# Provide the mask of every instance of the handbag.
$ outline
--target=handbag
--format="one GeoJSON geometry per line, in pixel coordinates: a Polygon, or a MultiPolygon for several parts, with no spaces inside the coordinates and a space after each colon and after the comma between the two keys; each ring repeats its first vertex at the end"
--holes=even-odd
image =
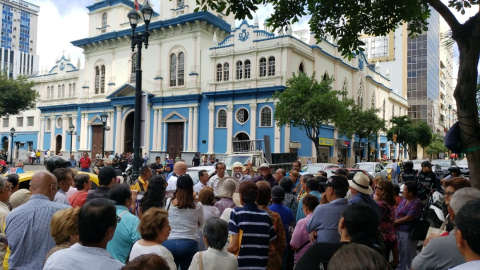
{"type": "Polygon", "coordinates": [[[411,240],[423,240],[426,238],[428,230],[429,230],[430,224],[428,221],[422,218],[416,218],[411,224],[410,231],[408,237],[411,240]]]}
{"type": "MultiPolygon", "coordinates": [[[[441,235],[447,232],[447,231],[443,229],[445,228],[448,221],[449,214],[448,216],[447,214],[447,218],[446,216],[445,220],[440,227],[440,228],[429,227],[427,233],[427,234],[425,239],[432,235],[441,235]]],[[[425,247],[425,245],[422,249],[422,252],[425,247]]]]}
{"type": "Polygon", "coordinates": [[[202,259],[203,255],[202,257],[202,252],[199,252],[199,270],[203,270],[203,257],[202,259]]]}

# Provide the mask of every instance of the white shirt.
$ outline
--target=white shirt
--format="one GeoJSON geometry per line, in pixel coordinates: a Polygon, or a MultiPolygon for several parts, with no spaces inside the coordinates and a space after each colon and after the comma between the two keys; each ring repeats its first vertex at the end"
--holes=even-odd
{"type": "Polygon", "coordinates": [[[205,187],[206,187],[208,186],[204,185],[199,181],[193,188],[196,193],[199,194],[200,190],[205,187]]]}
{"type": "Polygon", "coordinates": [[[32,158],[36,157],[36,152],[31,152],[31,156],[32,158]]]}
{"type": "Polygon", "coordinates": [[[196,207],[193,209],[188,208],[184,209],[180,209],[173,205],[173,203],[170,204],[171,199],[167,199],[165,209],[169,208],[168,209],[168,218],[170,223],[171,231],[168,240],[177,239],[188,239],[192,240],[199,241],[198,230],[202,228],[204,223],[204,212],[202,204],[199,202],[195,202],[196,207]],[[171,207],[168,207],[169,203],[171,207]]]}
{"type": "Polygon", "coordinates": [[[205,221],[213,217],[219,218],[220,216],[220,211],[217,207],[208,205],[203,205],[204,217],[204,219],[205,221]]]}
{"type": "Polygon", "coordinates": [[[207,184],[208,184],[208,186],[213,188],[215,196],[219,195],[218,194],[218,185],[221,180],[227,177],[231,177],[226,173],[225,173],[223,178],[221,178],[217,175],[215,175],[212,177],[210,179],[207,184]]]}
{"type": "Polygon", "coordinates": [[[163,246],[161,245],[147,246],[143,246],[136,242],[133,246],[130,253],[129,261],[133,260],[137,257],[141,255],[147,254],[151,254],[152,253],[160,256],[165,259],[170,269],[171,270],[175,270],[177,269],[173,256],[170,251],[163,246]]]}
{"type": "Polygon", "coordinates": [[[471,261],[460,265],[454,268],[451,268],[451,270],[476,270],[480,269],[480,260],[474,260],[476,261],[471,261]]]}
{"type": "Polygon", "coordinates": [[[175,191],[177,188],[177,184],[178,176],[174,175],[172,175],[168,180],[168,184],[166,188],[166,191],[175,191]]]}
{"type": "MultiPolygon", "coordinates": [[[[206,251],[201,252],[203,267],[204,270],[238,270],[238,261],[235,255],[230,253],[224,248],[221,250],[217,250],[209,247],[206,251]]],[[[194,256],[192,260],[191,264],[188,270],[196,270],[200,269],[199,266],[199,260],[200,252],[197,252],[194,256]]]]}
{"type": "Polygon", "coordinates": [[[56,194],[54,200],[56,202],[68,205],[69,207],[70,205],[70,204],[66,196],[66,192],[61,189],[59,189],[56,194]]]}

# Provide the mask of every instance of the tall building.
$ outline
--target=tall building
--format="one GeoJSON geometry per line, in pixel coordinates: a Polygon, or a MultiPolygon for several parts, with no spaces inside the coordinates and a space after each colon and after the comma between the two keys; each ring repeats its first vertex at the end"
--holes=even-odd
{"type": "Polygon", "coordinates": [[[1,46],[0,61],[0,70],[7,72],[10,78],[15,78],[20,74],[28,76],[37,74],[39,70],[39,57],[36,53],[37,47],[37,33],[39,6],[20,0],[0,0],[0,5],[2,8],[1,46]]]}
{"type": "MultiPolygon", "coordinates": [[[[142,87],[145,103],[141,113],[134,110],[135,79],[137,52],[131,49],[131,29],[126,16],[133,6],[132,0],[116,1],[96,1],[89,7],[89,36],[71,43],[84,50],[85,64],[82,70],[66,54],[59,58],[51,69],[32,78],[40,97],[38,104],[39,128],[34,148],[53,153],[88,152],[94,155],[103,148],[100,114],[107,113],[107,124],[111,129],[106,132],[105,150],[119,153],[133,151],[134,114],[143,114],[142,148],[150,157],[171,155],[190,160],[195,153],[215,154],[218,159],[239,150],[233,146],[235,140],[258,140],[269,134],[271,141],[270,147],[274,153],[297,153],[301,157],[324,162],[336,161],[339,156],[354,159],[359,151],[368,151],[350,138],[341,137],[332,126],[322,128],[318,144],[321,148],[320,157],[316,154],[315,145],[300,128],[287,126],[277,127],[274,121],[275,105],[271,97],[274,92],[284,90],[293,73],[302,72],[316,75],[317,80],[334,75],[333,89],[348,90],[348,95],[365,108],[380,107],[379,117],[389,120],[392,106],[399,113],[406,113],[407,100],[389,87],[390,80],[370,67],[363,53],[351,59],[342,57],[335,44],[326,41],[319,43],[306,31],[300,31],[295,34],[290,30],[277,34],[261,29],[257,19],[251,24],[245,21],[235,28],[233,17],[214,12],[194,12],[195,0],[162,0],[158,9],[167,11],[154,16],[149,27],[151,32],[148,49],[142,51],[142,87]],[[71,136],[67,131],[72,124],[77,133],[71,136]]],[[[383,134],[368,152],[375,157],[380,157],[380,149],[388,152],[387,139],[383,134]]],[[[8,140],[7,129],[2,131],[0,138],[4,141],[8,140]]],[[[136,27],[143,30],[143,24],[136,27]]]]}

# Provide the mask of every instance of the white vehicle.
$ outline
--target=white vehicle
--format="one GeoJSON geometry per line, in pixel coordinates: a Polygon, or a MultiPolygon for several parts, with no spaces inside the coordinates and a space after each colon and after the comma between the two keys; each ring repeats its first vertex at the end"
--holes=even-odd
{"type": "Polygon", "coordinates": [[[383,165],[383,164],[376,162],[361,162],[356,164],[351,168],[357,168],[361,169],[365,171],[374,177],[381,175],[385,180],[386,179],[388,174],[387,170],[383,165]]]}
{"type": "Polygon", "coordinates": [[[191,167],[187,169],[187,175],[188,173],[191,177],[193,181],[194,185],[199,182],[199,177],[198,172],[202,170],[206,170],[210,176],[215,172],[215,167],[213,166],[198,166],[196,167],[191,167]]]}
{"type": "Polygon", "coordinates": [[[301,170],[305,173],[315,175],[320,171],[325,171],[326,169],[333,168],[339,168],[341,167],[336,164],[328,163],[315,163],[311,164],[308,164],[302,167],[301,170]]]}

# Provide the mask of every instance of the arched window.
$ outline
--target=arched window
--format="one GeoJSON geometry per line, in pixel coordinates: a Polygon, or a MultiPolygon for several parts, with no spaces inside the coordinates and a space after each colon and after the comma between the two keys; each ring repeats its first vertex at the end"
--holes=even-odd
{"type": "Polygon", "coordinates": [[[175,54],[171,54],[170,59],[170,86],[176,86],[177,79],[176,75],[177,65],[177,61],[176,56],[175,54]]]}
{"type": "Polygon", "coordinates": [[[363,109],[363,81],[361,81],[360,84],[358,92],[357,103],[357,105],[361,108],[359,109],[363,109]]]}
{"type": "Polygon", "coordinates": [[[62,88],[62,98],[66,97],[65,96],[65,86],[63,83],[62,88]]]}
{"type": "Polygon", "coordinates": [[[347,80],[345,79],[342,86],[342,91],[343,91],[342,95],[342,99],[345,100],[346,100],[348,92],[348,89],[347,80]]]}
{"type": "Polygon", "coordinates": [[[75,97],[75,93],[76,89],[74,88],[76,88],[76,84],[74,83],[73,82],[72,89],[72,97],[75,97]]]}
{"type": "Polygon", "coordinates": [[[371,104],[372,108],[375,108],[376,104],[376,99],[375,92],[373,92],[372,95],[371,104]]]}
{"type": "Polygon", "coordinates": [[[218,112],[217,119],[217,126],[218,128],[222,127],[226,127],[227,118],[227,114],[225,110],[224,109],[220,109],[218,112]]]}
{"type": "Polygon", "coordinates": [[[243,63],[240,61],[239,60],[236,64],[236,79],[238,80],[242,79],[243,71],[243,63]]]}
{"type": "Polygon", "coordinates": [[[268,127],[272,126],[272,112],[270,107],[263,107],[260,113],[261,119],[261,126],[264,127],[268,127]]]}
{"type": "Polygon", "coordinates": [[[300,62],[299,69],[299,73],[305,73],[304,70],[305,70],[303,62],[301,64],[300,62]]]}
{"type": "Polygon", "coordinates": [[[105,13],[107,12],[103,13],[102,18],[102,28],[106,28],[107,24],[107,13],[105,13]]]}
{"type": "Polygon", "coordinates": [[[178,81],[178,86],[183,86],[184,84],[184,53],[182,52],[181,51],[178,55],[178,69],[177,73],[178,81]]]}
{"type": "Polygon", "coordinates": [[[216,81],[218,82],[222,81],[222,75],[223,71],[222,64],[217,64],[217,74],[216,81]]]}
{"type": "Polygon", "coordinates": [[[328,79],[329,77],[327,72],[325,72],[321,79],[323,81],[329,80],[328,79]]]}
{"type": "Polygon", "coordinates": [[[275,57],[271,56],[273,57],[269,57],[268,62],[268,76],[275,76],[275,57]]]}
{"type": "Polygon", "coordinates": [[[46,128],[45,126],[46,131],[50,131],[51,129],[51,119],[49,118],[47,118],[46,123],[46,128]]]}
{"type": "Polygon", "coordinates": [[[57,96],[59,98],[61,98],[61,85],[58,85],[57,96]]]}
{"type": "Polygon", "coordinates": [[[383,111],[383,120],[385,120],[386,114],[386,101],[384,98],[383,103],[382,109],[383,111]]]}
{"type": "Polygon", "coordinates": [[[72,97],[72,85],[70,82],[69,87],[69,92],[68,97],[72,97]]]}
{"type": "Polygon", "coordinates": [[[260,77],[265,77],[266,75],[266,60],[265,58],[261,58],[260,61],[260,77]]]}
{"type": "Polygon", "coordinates": [[[103,64],[101,67],[100,84],[100,90],[101,94],[104,94],[105,92],[105,78],[106,72],[105,67],[103,64]]]}
{"type": "Polygon", "coordinates": [[[250,60],[246,60],[244,64],[245,68],[245,79],[250,79],[251,69],[251,65],[250,60]]]}
{"type": "Polygon", "coordinates": [[[47,90],[47,100],[50,100],[51,99],[50,94],[50,88],[48,85],[47,90]]]}
{"type": "Polygon", "coordinates": [[[95,94],[99,94],[100,90],[99,86],[100,84],[100,68],[101,67],[97,66],[95,68],[95,94]]]}
{"type": "Polygon", "coordinates": [[[228,81],[229,79],[229,64],[227,63],[225,63],[223,67],[224,67],[224,81],[228,81]]]}

